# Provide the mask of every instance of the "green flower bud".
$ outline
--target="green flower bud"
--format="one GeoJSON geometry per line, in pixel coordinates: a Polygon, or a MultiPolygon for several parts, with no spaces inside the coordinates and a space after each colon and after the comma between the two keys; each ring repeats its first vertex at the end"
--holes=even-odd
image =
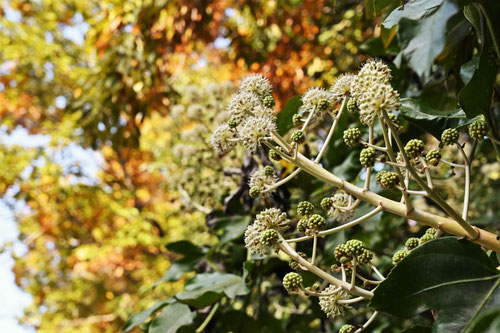
{"type": "Polygon", "coordinates": [[[250,197],[255,198],[259,197],[259,196],[261,192],[261,188],[256,186],[255,186],[251,188],[249,192],[250,197]]]}
{"type": "Polygon", "coordinates": [[[389,189],[393,188],[397,184],[399,180],[397,175],[395,172],[391,172],[383,170],[379,172],[378,172],[376,176],[376,181],[384,188],[389,189]]]}
{"type": "MultiPolygon", "coordinates": [[[[290,260],[289,264],[292,269],[298,271],[296,270],[300,270],[299,263],[298,261],[291,259],[293,260],[290,260]]],[[[297,252],[298,255],[304,259],[308,258],[307,257],[305,253],[301,252],[297,252]]]]}
{"type": "Polygon", "coordinates": [[[406,241],[405,246],[408,252],[414,249],[419,246],[419,239],[415,237],[411,237],[413,238],[410,238],[406,241]]]}
{"type": "Polygon", "coordinates": [[[355,326],[347,324],[345,325],[344,325],[340,328],[339,333],[354,333],[356,329],[355,326]]]}
{"type": "Polygon", "coordinates": [[[283,279],[283,284],[284,288],[289,292],[287,293],[298,293],[303,281],[302,277],[298,274],[294,272],[293,272],[286,274],[283,279]]]}
{"type": "Polygon", "coordinates": [[[326,211],[328,211],[333,205],[333,199],[330,197],[326,197],[324,198],[323,198],[320,204],[322,208],[326,211]]]}
{"type": "Polygon", "coordinates": [[[349,128],[343,132],[343,139],[346,144],[347,145],[351,147],[355,147],[358,145],[361,138],[363,134],[362,133],[358,128],[349,128]]]}
{"type": "Polygon", "coordinates": [[[346,247],[347,253],[352,256],[358,256],[362,254],[365,248],[365,247],[362,241],[354,239],[352,240],[350,240],[345,243],[346,247]]]}
{"type": "Polygon", "coordinates": [[[307,228],[307,219],[300,219],[297,224],[297,231],[302,232],[302,233],[306,232],[307,228]]]}
{"type": "Polygon", "coordinates": [[[300,144],[304,142],[305,142],[305,136],[304,132],[300,130],[297,130],[293,132],[291,136],[291,140],[296,143],[300,144]]]}
{"type": "Polygon", "coordinates": [[[404,259],[408,254],[409,253],[405,250],[398,250],[394,255],[392,259],[393,264],[396,265],[404,259]]]}
{"type": "Polygon", "coordinates": [[[272,95],[266,95],[263,99],[263,105],[266,107],[271,109],[274,108],[275,104],[275,101],[272,95]]]}
{"type": "Polygon", "coordinates": [[[458,140],[459,138],[459,134],[457,130],[453,128],[449,128],[449,129],[444,130],[441,137],[441,141],[443,144],[443,145],[447,146],[455,144],[458,140]]]}
{"type": "Polygon", "coordinates": [[[424,148],[424,144],[421,140],[417,139],[413,139],[408,142],[404,148],[405,153],[411,158],[415,158],[416,157],[423,152],[424,148]]]}
{"type": "Polygon", "coordinates": [[[306,216],[311,215],[314,211],[314,205],[311,203],[307,201],[301,201],[297,206],[297,214],[300,216],[306,216]]]}
{"type": "Polygon", "coordinates": [[[307,226],[308,229],[314,230],[318,231],[326,229],[327,225],[326,221],[322,216],[318,214],[314,214],[308,219],[307,226]]]}
{"type": "Polygon", "coordinates": [[[264,169],[264,174],[267,176],[273,176],[274,174],[274,168],[270,166],[266,166],[264,169]]]}
{"type": "Polygon", "coordinates": [[[227,123],[229,127],[233,129],[237,127],[239,123],[237,119],[230,119],[227,123]]]}
{"type": "Polygon", "coordinates": [[[353,113],[359,110],[358,109],[356,99],[352,98],[350,98],[347,102],[347,110],[352,113],[353,113]]]}
{"type": "Polygon", "coordinates": [[[399,121],[396,115],[392,113],[388,113],[388,117],[393,124],[399,127],[400,125],[399,121]]]}
{"type": "Polygon", "coordinates": [[[362,166],[366,168],[373,167],[376,161],[377,155],[375,149],[371,147],[367,147],[362,150],[360,154],[360,162],[362,166]]]}
{"type": "Polygon", "coordinates": [[[368,264],[372,261],[374,257],[374,253],[370,250],[365,248],[362,252],[358,257],[358,261],[361,263],[368,264]]]}
{"type": "MultiPolygon", "coordinates": [[[[274,161],[280,161],[281,159],[281,157],[275,150],[271,149],[268,154],[269,158],[274,161]]],[[[281,150],[280,147],[277,147],[278,150],[281,150]]]]}
{"type": "Polygon", "coordinates": [[[322,99],[324,100],[320,100],[317,105],[318,109],[318,110],[323,111],[327,109],[330,104],[330,101],[327,99],[322,99]]]}
{"type": "Polygon", "coordinates": [[[426,154],[426,158],[425,156],[427,163],[428,163],[433,166],[437,166],[438,165],[441,158],[442,157],[440,152],[436,149],[432,149],[426,154]]]}
{"type": "Polygon", "coordinates": [[[476,120],[470,124],[468,128],[468,132],[471,138],[475,139],[473,140],[479,141],[483,140],[488,131],[488,127],[487,123],[483,120],[476,120]]]}
{"type": "Polygon", "coordinates": [[[302,120],[302,116],[298,114],[294,114],[292,118],[292,122],[294,126],[297,126],[301,124],[302,120]]]}
{"type": "Polygon", "coordinates": [[[264,231],[261,236],[261,243],[269,247],[273,246],[275,244],[279,241],[279,236],[276,230],[272,229],[270,229],[265,231],[264,231]]]}
{"type": "Polygon", "coordinates": [[[351,256],[348,253],[348,252],[347,248],[345,244],[340,244],[335,248],[334,253],[335,259],[339,262],[343,263],[343,261],[347,261],[344,259],[350,260],[351,256]]]}

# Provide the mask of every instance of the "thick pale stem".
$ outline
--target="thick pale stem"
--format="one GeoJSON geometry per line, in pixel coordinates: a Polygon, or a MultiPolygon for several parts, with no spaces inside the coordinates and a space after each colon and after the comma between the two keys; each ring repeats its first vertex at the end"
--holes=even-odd
{"type": "Polygon", "coordinates": [[[440,160],[440,161],[452,167],[463,168],[465,168],[465,165],[453,163],[443,159],[440,160]]]}
{"type": "Polygon", "coordinates": [[[313,250],[312,254],[311,263],[313,266],[315,263],[315,261],[317,249],[317,236],[316,232],[313,236],[313,250]]]}
{"type": "Polygon", "coordinates": [[[430,171],[430,168],[427,163],[425,159],[420,155],[419,154],[419,158],[423,166],[425,174],[427,180],[427,184],[430,189],[434,189],[432,188],[434,187],[430,171]]]}
{"type": "Polygon", "coordinates": [[[360,328],[359,329],[355,331],[355,333],[359,333],[365,330],[376,318],[378,314],[378,312],[374,312],[367,322],[360,328]]]}
{"type": "Polygon", "coordinates": [[[281,241],[278,247],[284,252],[291,258],[297,261],[308,270],[319,277],[323,279],[331,284],[344,289],[355,295],[360,296],[367,298],[373,297],[373,293],[364,289],[359,287],[355,287],[351,290],[349,290],[350,284],[340,280],[336,278],[322,270],[317,266],[313,265],[303,258],[297,254],[283,238],[279,235],[281,241]]]}
{"type": "Polygon", "coordinates": [[[359,274],[356,274],[357,278],[358,278],[364,282],[375,285],[379,285],[382,281],[378,281],[372,280],[365,278],[359,274]]]}
{"type": "Polygon", "coordinates": [[[338,287],[337,289],[336,287],[333,291],[327,292],[314,292],[303,288],[301,289],[306,295],[320,297],[333,295],[337,293],[343,289],[342,287],[338,287]]]}
{"type": "Polygon", "coordinates": [[[357,264],[356,257],[354,257],[353,260],[352,272],[351,277],[350,290],[354,289],[356,280],[356,272],[357,264]]]}
{"type": "Polygon", "coordinates": [[[339,304],[353,304],[362,301],[366,300],[366,298],[361,296],[356,298],[345,300],[340,300],[336,302],[339,304]]]}
{"type": "Polygon", "coordinates": [[[456,143],[456,144],[460,151],[463,157],[465,166],[465,172],[464,199],[462,217],[466,222],[468,219],[468,215],[470,199],[470,170],[471,166],[470,161],[465,152],[462,146],[458,143],[456,143]]]}

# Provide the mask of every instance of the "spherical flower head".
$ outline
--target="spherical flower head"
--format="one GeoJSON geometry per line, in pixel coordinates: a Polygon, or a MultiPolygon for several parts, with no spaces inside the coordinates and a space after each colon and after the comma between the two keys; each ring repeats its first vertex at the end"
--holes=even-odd
{"type": "Polygon", "coordinates": [[[302,233],[306,232],[307,228],[307,219],[303,218],[305,219],[300,219],[297,224],[297,231],[302,233]]]}
{"type": "Polygon", "coordinates": [[[273,96],[271,95],[266,95],[265,97],[264,95],[263,101],[262,99],[263,105],[267,108],[272,109],[274,108],[276,104],[273,96]]]}
{"type": "Polygon", "coordinates": [[[332,94],[324,89],[320,88],[311,88],[304,93],[302,97],[302,107],[305,112],[311,112],[315,109],[317,114],[329,112],[336,112],[334,108],[335,106],[334,98],[332,94]]]}
{"type": "Polygon", "coordinates": [[[240,134],[242,141],[244,145],[248,150],[255,151],[262,140],[270,136],[271,132],[276,130],[276,124],[274,119],[270,117],[261,117],[251,116],[244,121],[241,126],[240,130],[240,134]]]}
{"type": "Polygon", "coordinates": [[[437,166],[439,164],[441,157],[442,157],[440,152],[436,149],[432,149],[426,154],[425,158],[427,162],[428,163],[433,166],[437,166]]]}
{"type": "Polygon", "coordinates": [[[441,137],[441,141],[445,147],[446,146],[447,146],[455,144],[458,140],[459,138],[459,134],[457,130],[453,128],[449,128],[444,130],[441,137]]]}
{"type": "Polygon", "coordinates": [[[425,233],[419,240],[419,245],[421,245],[427,242],[436,238],[436,229],[430,228],[428,229],[427,229],[425,233]]]}
{"type": "MultiPolygon", "coordinates": [[[[281,157],[278,152],[277,153],[274,149],[270,149],[268,155],[269,158],[274,161],[280,161],[281,159],[281,157]]],[[[280,146],[275,149],[281,150],[280,146]]]]}
{"type": "Polygon", "coordinates": [[[305,136],[304,132],[300,130],[297,130],[292,133],[291,138],[292,142],[294,142],[298,144],[305,142],[305,136]]]}
{"type": "Polygon", "coordinates": [[[239,91],[244,92],[253,93],[261,96],[270,95],[272,92],[272,87],[268,79],[264,76],[260,74],[250,74],[245,77],[240,84],[239,91]]]}
{"type": "Polygon", "coordinates": [[[376,180],[383,188],[390,189],[394,188],[395,186],[398,182],[399,181],[398,176],[395,172],[392,172],[383,170],[376,174],[376,180]]]}
{"type": "Polygon", "coordinates": [[[224,155],[230,151],[236,146],[235,142],[230,141],[230,139],[236,139],[237,135],[235,131],[233,131],[227,124],[223,124],[215,129],[211,137],[210,142],[212,146],[219,155],[220,156],[224,155]]]}
{"type": "Polygon", "coordinates": [[[188,85],[185,89],[185,95],[190,102],[196,102],[200,101],[203,97],[203,95],[202,91],[198,86],[194,85],[188,85]]]}
{"type": "MultiPolygon", "coordinates": [[[[299,267],[299,262],[297,260],[291,259],[289,263],[290,267],[294,270],[299,271],[297,270],[301,270],[300,265],[299,267]]],[[[297,252],[297,253],[301,258],[306,259],[307,257],[305,253],[301,252],[297,252]]]]}
{"type": "Polygon", "coordinates": [[[354,212],[354,209],[345,210],[347,209],[340,209],[349,207],[352,203],[352,196],[342,190],[338,190],[331,198],[333,206],[328,210],[327,215],[336,221],[341,222],[339,223],[344,223],[351,218],[354,212]]]}
{"type": "MultiPolygon", "coordinates": [[[[380,85],[388,85],[391,79],[391,72],[388,66],[381,61],[377,59],[370,59],[363,65],[357,75],[353,79],[351,85],[351,95],[356,98],[360,98],[369,87],[380,85]]],[[[359,106],[359,99],[358,104],[359,106]]]]}
{"type": "Polygon", "coordinates": [[[245,237],[244,239],[246,248],[253,254],[257,254],[260,256],[270,255],[272,249],[266,245],[261,242],[262,236],[265,231],[268,230],[266,225],[256,220],[253,224],[249,225],[246,230],[244,235],[245,237]]]}
{"type": "Polygon", "coordinates": [[[369,264],[370,264],[374,257],[374,253],[370,250],[365,248],[359,256],[358,254],[358,260],[360,263],[369,264]]]}
{"type": "Polygon", "coordinates": [[[415,237],[411,237],[413,238],[410,238],[406,241],[405,246],[408,252],[414,249],[419,246],[419,239],[415,237]]]}
{"type": "Polygon", "coordinates": [[[416,139],[412,139],[405,145],[404,150],[408,157],[412,158],[416,158],[418,156],[423,152],[424,148],[424,144],[422,140],[416,139]]]}
{"type": "MultiPolygon", "coordinates": [[[[277,178],[274,174],[274,170],[270,167],[272,172],[269,176],[266,172],[266,168],[260,168],[256,170],[251,174],[249,184],[250,188],[254,188],[255,187],[260,189],[263,190],[277,182],[277,178]]],[[[271,192],[267,192],[266,194],[267,194],[271,192]]]]}
{"type": "Polygon", "coordinates": [[[323,198],[320,204],[322,208],[326,211],[330,210],[333,206],[333,199],[329,197],[324,197],[326,198],[323,198]]]}
{"type": "Polygon", "coordinates": [[[261,106],[261,102],[257,94],[246,92],[240,92],[233,95],[230,100],[227,107],[228,112],[231,114],[231,118],[240,123],[245,119],[254,114],[254,109],[259,106],[261,106]]]}
{"type": "Polygon", "coordinates": [[[354,148],[355,147],[360,144],[360,140],[363,134],[358,128],[349,128],[343,132],[343,139],[346,144],[347,145],[354,148]]]}
{"type": "Polygon", "coordinates": [[[279,237],[277,231],[273,229],[269,229],[265,231],[264,231],[261,236],[261,243],[266,246],[271,247],[275,245],[275,244],[279,242],[279,237]]]}
{"type": "Polygon", "coordinates": [[[362,254],[365,248],[365,246],[363,242],[359,240],[354,239],[347,241],[345,244],[347,253],[352,256],[358,256],[362,254]]]}
{"type": "MultiPolygon", "coordinates": [[[[350,294],[343,290],[341,290],[334,294],[327,296],[323,296],[319,297],[319,303],[321,310],[325,312],[328,317],[343,316],[348,309],[352,308],[347,304],[339,304],[339,300],[347,300],[351,298],[350,294]]],[[[334,291],[338,287],[331,285],[323,291],[325,293],[329,293],[334,291]]]]}
{"type": "Polygon", "coordinates": [[[288,293],[298,293],[300,288],[301,288],[303,281],[302,277],[297,273],[293,272],[286,274],[283,279],[283,285],[285,289],[286,289],[288,293]]]}
{"type": "Polygon", "coordinates": [[[286,213],[285,213],[280,210],[276,208],[268,208],[268,209],[261,211],[256,217],[255,221],[266,226],[266,228],[270,228],[275,229],[278,231],[282,231],[288,229],[290,221],[287,217],[286,213]]]}
{"type": "Polygon", "coordinates": [[[327,225],[326,221],[322,216],[318,214],[314,214],[308,219],[307,224],[307,229],[316,231],[320,231],[326,229],[327,225]]]}
{"type": "Polygon", "coordinates": [[[396,265],[404,259],[408,254],[409,253],[405,250],[398,250],[393,256],[392,261],[393,265],[396,265]]]}
{"type": "Polygon", "coordinates": [[[177,105],[172,106],[171,110],[171,114],[172,118],[176,119],[180,119],[186,110],[185,106],[179,104],[177,105]]]}
{"type": "Polygon", "coordinates": [[[343,74],[337,78],[332,86],[331,85],[330,91],[334,98],[338,100],[342,100],[341,99],[350,95],[351,85],[355,77],[355,75],[349,74],[343,74]]]}
{"type": "Polygon", "coordinates": [[[267,166],[265,167],[264,168],[264,174],[267,176],[274,176],[274,174],[275,172],[273,167],[271,166],[267,166]]]}
{"type": "Polygon", "coordinates": [[[489,129],[487,123],[483,120],[474,120],[468,127],[468,132],[471,138],[472,138],[477,141],[479,141],[483,140],[489,129]]]}
{"type": "Polygon", "coordinates": [[[308,201],[301,201],[297,206],[297,214],[300,216],[305,217],[311,215],[314,211],[314,205],[308,201]]]}
{"type": "Polygon", "coordinates": [[[354,333],[356,329],[355,326],[347,324],[345,325],[344,325],[340,328],[339,333],[354,333]]]}
{"type": "Polygon", "coordinates": [[[334,255],[336,260],[341,263],[345,263],[351,260],[352,258],[352,256],[349,252],[348,254],[348,249],[346,245],[347,244],[340,244],[335,248],[334,253],[334,255]]]}
{"type": "Polygon", "coordinates": [[[360,162],[363,167],[368,168],[373,167],[375,164],[377,156],[375,149],[371,147],[367,147],[362,150],[360,154],[360,162]]]}
{"type": "Polygon", "coordinates": [[[399,94],[388,84],[375,84],[367,87],[363,94],[358,99],[358,104],[361,123],[371,126],[374,122],[382,113],[384,111],[389,113],[394,110],[398,110],[401,106],[399,94]]]}
{"type": "Polygon", "coordinates": [[[251,198],[258,198],[260,196],[262,189],[260,187],[256,186],[252,187],[251,187],[249,191],[249,194],[251,198]]]}
{"type": "Polygon", "coordinates": [[[347,110],[351,113],[358,112],[359,110],[358,105],[357,107],[357,102],[355,98],[351,97],[348,101],[347,104],[347,110]]]}

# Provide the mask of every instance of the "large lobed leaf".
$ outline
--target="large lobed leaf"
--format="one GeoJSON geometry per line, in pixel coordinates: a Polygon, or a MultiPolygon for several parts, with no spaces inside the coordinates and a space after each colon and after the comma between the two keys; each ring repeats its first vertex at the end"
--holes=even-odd
{"type": "Polygon", "coordinates": [[[468,241],[449,237],[428,242],[414,250],[390,272],[387,278],[375,291],[370,306],[379,311],[406,318],[411,318],[427,310],[434,310],[437,315],[433,327],[433,332],[446,333],[469,332],[477,318],[488,310],[500,307],[500,273],[492,266],[488,257],[479,246],[468,241]]]}
{"type": "Polygon", "coordinates": [[[296,95],[287,101],[284,108],[278,113],[277,120],[278,134],[282,135],[286,134],[293,126],[293,122],[292,121],[293,115],[297,114],[302,105],[301,95],[296,95]]]}

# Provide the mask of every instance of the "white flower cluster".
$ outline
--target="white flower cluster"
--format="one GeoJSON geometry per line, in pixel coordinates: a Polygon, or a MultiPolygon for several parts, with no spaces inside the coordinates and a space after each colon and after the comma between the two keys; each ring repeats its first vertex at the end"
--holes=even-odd
{"type": "MultiPolygon", "coordinates": [[[[342,315],[351,308],[348,304],[339,304],[338,301],[341,300],[347,300],[351,298],[350,294],[343,290],[341,290],[334,294],[327,296],[319,296],[319,303],[321,310],[325,312],[328,317],[344,316],[342,315]]],[[[333,291],[338,287],[331,285],[323,291],[326,293],[328,293],[333,291]]]]}
{"type": "Polygon", "coordinates": [[[334,84],[331,86],[330,91],[335,99],[337,100],[337,102],[350,95],[352,82],[354,81],[355,75],[351,74],[343,74],[335,80],[334,84]]]}
{"type": "Polygon", "coordinates": [[[230,130],[236,137],[231,137],[227,136],[228,129],[216,130],[212,137],[213,146],[220,154],[220,150],[226,153],[235,146],[227,143],[227,138],[239,138],[247,149],[255,151],[261,142],[270,136],[271,132],[276,131],[276,118],[272,109],[264,105],[264,98],[272,98],[272,88],[268,79],[259,74],[250,74],[242,80],[241,84],[237,93],[233,95],[228,105],[227,109],[230,115],[229,123],[233,126],[230,130]]]}
{"type": "MultiPolygon", "coordinates": [[[[272,185],[276,183],[278,179],[277,178],[274,174],[270,175],[266,175],[264,168],[259,168],[258,170],[254,171],[251,175],[249,183],[250,188],[254,187],[258,187],[262,190],[265,190],[267,187],[272,185]]],[[[270,192],[265,193],[269,195],[270,192]]]]}
{"type": "Polygon", "coordinates": [[[266,230],[273,229],[278,232],[287,229],[290,222],[285,213],[278,209],[274,208],[269,208],[259,213],[253,223],[248,226],[245,232],[245,246],[249,249],[251,253],[255,253],[261,256],[269,255],[274,248],[264,245],[261,240],[262,235],[266,230]]]}
{"type": "Polygon", "coordinates": [[[224,155],[230,151],[235,147],[236,143],[229,139],[237,139],[237,133],[226,124],[222,124],[214,130],[213,134],[212,134],[210,142],[212,146],[220,156],[224,155]]]}
{"type": "Polygon", "coordinates": [[[356,99],[356,102],[359,109],[360,117],[360,121],[366,125],[373,125],[375,119],[379,117],[382,111],[390,112],[399,109],[401,105],[398,92],[394,90],[390,84],[391,76],[389,67],[381,61],[376,60],[370,60],[364,64],[356,76],[352,79],[351,88],[351,96],[356,99]]]}
{"type": "Polygon", "coordinates": [[[352,196],[342,190],[338,190],[331,198],[334,205],[328,210],[327,215],[340,223],[344,223],[353,216],[354,209],[348,210],[343,210],[336,207],[349,207],[352,203],[352,196]]]}
{"type": "Polygon", "coordinates": [[[315,111],[315,115],[331,112],[335,113],[335,99],[332,93],[324,89],[315,87],[308,90],[303,94],[302,99],[302,108],[304,112],[309,113],[315,111]]]}

